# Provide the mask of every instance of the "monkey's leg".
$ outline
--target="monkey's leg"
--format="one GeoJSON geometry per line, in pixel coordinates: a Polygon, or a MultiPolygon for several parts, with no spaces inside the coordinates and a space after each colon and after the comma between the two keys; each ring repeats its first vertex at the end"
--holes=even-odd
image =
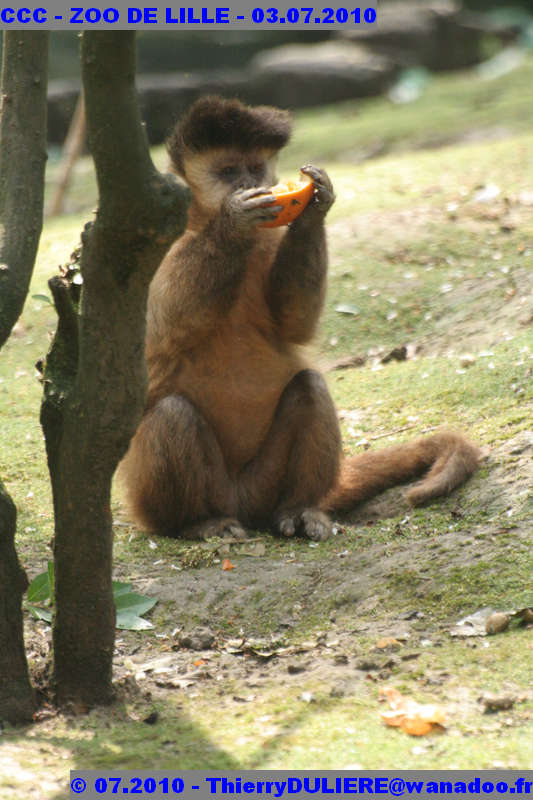
{"type": "Polygon", "coordinates": [[[124,470],[135,515],[148,527],[168,536],[198,539],[221,535],[243,538],[247,535],[235,518],[237,507],[235,487],[228,477],[222,453],[213,431],[195,407],[184,396],[172,395],[162,399],[144,417],[132,442],[124,464],[124,470]]]}
{"type": "Polygon", "coordinates": [[[289,536],[298,532],[316,540],[326,539],[331,531],[331,523],[326,514],[316,507],[336,481],[341,455],[341,443],[336,411],[324,380],[320,374],[312,370],[303,370],[295,376],[285,389],[280,399],[271,428],[258,455],[248,463],[238,477],[239,514],[256,524],[268,519],[278,533],[289,536]]]}

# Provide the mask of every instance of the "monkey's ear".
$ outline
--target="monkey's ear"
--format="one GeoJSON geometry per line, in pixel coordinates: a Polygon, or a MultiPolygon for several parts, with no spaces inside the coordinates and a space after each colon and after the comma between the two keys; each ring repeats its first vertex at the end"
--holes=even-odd
{"type": "Polygon", "coordinates": [[[245,152],[256,149],[278,150],[289,141],[291,130],[291,120],[288,111],[269,106],[248,106],[236,99],[226,99],[216,96],[207,96],[196,101],[189,110],[177,123],[167,142],[167,148],[175,169],[178,173],[183,174],[184,160],[186,153],[197,153],[218,148],[230,148],[245,152]]]}

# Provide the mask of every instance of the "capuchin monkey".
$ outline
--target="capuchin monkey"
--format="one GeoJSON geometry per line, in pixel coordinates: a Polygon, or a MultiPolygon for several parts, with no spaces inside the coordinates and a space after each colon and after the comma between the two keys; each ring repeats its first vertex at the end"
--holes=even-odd
{"type": "Polygon", "coordinates": [[[343,459],[337,414],[322,375],[310,366],[301,347],[313,338],[324,302],[327,267],[325,218],[336,196],[326,171],[308,164],[301,170],[314,183],[314,195],[309,205],[289,227],[265,228],[260,224],[274,218],[278,208],[269,187],[276,183],[276,155],[291,136],[288,112],[270,107],[248,107],[237,101],[208,96],[197,101],[177,124],[167,144],[174,170],[189,185],[192,196],[187,231],[170,249],[152,281],[148,300],[146,354],[150,389],[144,415],[122,465],[133,510],[141,525],[164,535],[194,539],[222,536],[245,538],[245,529],[269,527],[283,536],[304,535],[313,540],[325,540],[333,528],[327,512],[342,512],[388,488],[423,476],[407,495],[410,505],[421,505],[458,487],[476,470],[479,451],[459,434],[445,430],[409,443],[343,459]]]}

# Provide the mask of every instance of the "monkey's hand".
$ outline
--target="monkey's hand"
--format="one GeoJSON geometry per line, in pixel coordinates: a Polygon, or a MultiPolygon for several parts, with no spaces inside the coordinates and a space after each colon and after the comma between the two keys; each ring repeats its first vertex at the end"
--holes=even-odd
{"type": "Polygon", "coordinates": [[[315,188],[315,192],[313,197],[307,208],[319,211],[324,215],[328,212],[335,200],[335,195],[332,183],[325,170],[309,164],[301,168],[301,172],[309,177],[313,183],[315,188]]]}
{"type": "Polygon", "coordinates": [[[227,196],[222,205],[222,216],[229,229],[241,234],[249,233],[253,228],[262,222],[273,220],[282,207],[277,205],[266,205],[275,203],[276,197],[270,193],[270,189],[263,187],[255,187],[250,189],[239,189],[227,196]]]}

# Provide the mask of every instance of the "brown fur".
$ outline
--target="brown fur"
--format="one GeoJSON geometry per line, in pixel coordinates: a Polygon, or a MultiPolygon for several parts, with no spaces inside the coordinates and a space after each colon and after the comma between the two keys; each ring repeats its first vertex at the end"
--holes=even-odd
{"type": "Polygon", "coordinates": [[[200,98],[178,122],[167,143],[167,147],[175,168],[178,172],[183,173],[185,156],[221,148],[237,149],[240,153],[264,148],[276,151],[286,144],[290,136],[291,126],[289,114],[281,109],[267,106],[248,107],[237,100],[227,100],[214,96],[200,98]]]}
{"type": "Polygon", "coordinates": [[[237,102],[210,99],[196,104],[174,134],[169,145],[176,167],[189,183],[193,196],[188,229],[167,254],[153,281],[148,302],[146,354],[150,381],[146,412],[123,465],[135,515],[146,526],[172,536],[202,537],[222,532],[234,536],[245,526],[271,525],[285,535],[301,532],[316,540],[328,537],[331,526],[325,510],[345,510],[390,486],[427,474],[407,495],[415,505],[451,491],[476,469],[478,451],[457,433],[446,431],[401,446],[364,454],[341,462],[341,441],[336,413],[323,378],[309,367],[299,347],[313,336],[323,304],[327,265],[324,218],[335,196],[326,173],[313,167],[306,168],[316,187],[314,200],[290,228],[266,229],[256,225],[273,214],[252,186],[274,184],[275,134],[285,142],[289,132],[286,115],[274,109],[248,109],[237,102]],[[209,118],[207,132],[201,125],[209,118]]]}
{"type": "Polygon", "coordinates": [[[449,494],[452,490],[463,483],[477,468],[479,461],[479,450],[459,434],[448,430],[442,430],[434,435],[419,438],[409,443],[366,453],[343,460],[338,482],[322,502],[322,507],[329,510],[347,511],[357,503],[368,499],[393,486],[413,480],[424,474],[423,480],[411,488],[406,496],[411,506],[420,506],[437,497],[449,494]]]}

